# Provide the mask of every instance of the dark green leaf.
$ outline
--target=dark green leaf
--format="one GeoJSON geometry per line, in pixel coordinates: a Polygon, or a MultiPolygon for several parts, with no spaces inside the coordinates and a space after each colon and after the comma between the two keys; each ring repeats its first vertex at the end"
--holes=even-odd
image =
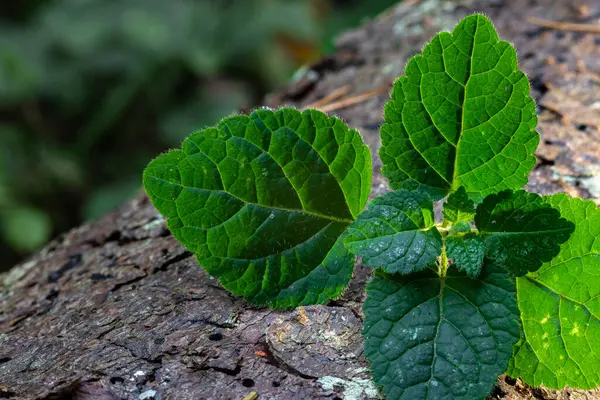
{"type": "Polygon", "coordinates": [[[364,207],[369,195],[371,178],[371,162],[370,153],[357,131],[348,129],[344,123],[315,110],[299,111],[287,108],[275,111],[260,109],[247,116],[237,116],[224,119],[217,127],[196,132],[185,140],[181,150],[173,150],[155,159],[144,171],[144,184],[153,203],[168,220],[169,227],[175,237],[196,254],[199,262],[211,275],[219,277],[224,287],[254,303],[288,307],[314,301],[323,302],[340,294],[351,276],[353,258],[337,240],[364,207]]]}
{"type": "Polygon", "coordinates": [[[480,236],[473,233],[469,233],[464,235],[451,235],[446,238],[446,250],[448,258],[451,260],[452,265],[456,266],[460,270],[466,272],[468,276],[474,278],[478,276],[482,267],[486,248],[482,238],[480,236]]]}
{"type": "Polygon", "coordinates": [[[458,190],[450,194],[443,207],[444,225],[449,226],[459,222],[471,222],[475,214],[475,206],[473,201],[468,196],[465,189],[461,186],[458,190]]]}
{"type": "Polygon", "coordinates": [[[561,217],[560,212],[549,204],[539,195],[522,191],[513,192],[508,190],[489,196],[478,206],[475,218],[475,223],[486,244],[486,257],[517,276],[522,276],[528,272],[537,270],[544,262],[548,262],[559,253],[561,244],[567,241],[574,230],[574,224],[561,217]]]}
{"type": "Polygon", "coordinates": [[[363,309],[365,317],[363,333],[365,337],[365,353],[371,364],[374,380],[382,386],[389,399],[463,399],[468,400],[485,398],[493,388],[498,375],[504,372],[511,356],[512,346],[519,338],[518,311],[516,301],[514,281],[509,280],[506,272],[494,266],[485,266],[478,279],[474,280],[450,268],[448,277],[442,278],[430,270],[408,276],[376,276],[367,287],[368,296],[363,309]]]}
{"type": "Polygon", "coordinates": [[[469,223],[465,222],[458,222],[452,226],[450,232],[453,233],[468,233],[472,231],[471,226],[469,223]]]}
{"type": "Polygon", "coordinates": [[[381,268],[390,273],[397,273],[406,274],[421,270],[428,266],[433,264],[441,253],[442,243],[440,233],[434,225],[432,201],[419,193],[402,190],[394,192],[390,192],[373,200],[368,207],[349,228],[349,235],[345,242],[351,252],[362,257],[365,264],[375,268],[381,268]]]}
{"type": "Polygon", "coordinates": [[[334,298],[338,297],[351,279],[354,265],[354,258],[344,246],[344,240],[347,234],[343,233],[331,249],[326,257],[317,268],[311,271],[304,277],[299,279],[286,288],[282,290],[272,304],[280,308],[290,308],[301,305],[323,304],[334,298]]]}
{"type": "Polygon", "coordinates": [[[532,386],[543,385],[557,390],[566,387],[592,389],[600,386],[600,211],[593,202],[570,198],[564,194],[558,194],[547,199],[550,205],[559,209],[563,216],[577,227],[570,239],[562,246],[558,256],[545,264],[537,271],[517,279],[517,290],[524,337],[515,353],[508,372],[512,376],[519,377],[532,386]]]}
{"type": "Polygon", "coordinates": [[[476,14],[463,19],[451,33],[443,32],[434,37],[421,54],[413,57],[406,66],[405,75],[396,80],[390,100],[385,107],[385,123],[381,129],[382,146],[379,153],[384,165],[383,172],[394,189],[404,188],[426,192],[435,199],[439,199],[463,185],[470,197],[478,200],[487,195],[506,189],[518,189],[527,182],[527,176],[535,164],[534,152],[539,142],[539,135],[535,131],[537,120],[534,100],[529,96],[529,80],[518,68],[515,50],[508,42],[500,41],[492,24],[485,16],[476,14]]]}

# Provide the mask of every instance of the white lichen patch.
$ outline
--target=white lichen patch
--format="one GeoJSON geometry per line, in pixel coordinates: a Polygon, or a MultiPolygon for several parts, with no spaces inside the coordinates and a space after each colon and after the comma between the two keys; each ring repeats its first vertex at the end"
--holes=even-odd
{"type": "Polygon", "coordinates": [[[565,182],[574,185],[578,185],[588,190],[592,197],[596,202],[598,204],[600,204],[600,170],[596,169],[599,167],[594,166],[592,170],[587,170],[583,171],[580,175],[576,176],[565,174],[560,173],[555,169],[553,169],[553,179],[561,179],[565,182]]]}
{"type": "Polygon", "coordinates": [[[329,376],[318,378],[318,382],[322,385],[323,390],[332,391],[335,387],[343,389],[343,398],[346,400],[360,400],[365,397],[368,399],[382,399],[384,398],[373,381],[369,379],[355,378],[349,380],[345,380],[337,377],[329,376]]]}
{"type": "Polygon", "coordinates": [[[3,286],[10,288],[14,284],[21,280],[25,275],[37,265],[36,260],[30,260],[30,261],[11,269],[9,273],[5,277],[3,281],[3,286]]]}
{"type": "Polygon", "coordinates": [[[141,229],[144,230],[151,230],[165,224],[166,221],[164,217],[158,214],[157,218],[142,226],[141,229]]]}
{"type": "Polygon", "coordinates": [[[593,198],[598,199],[600,199],[600,174],[598,175],[584,178],[580,179],[580,185],[584,187],[589,191],[593,198]]]}
{"type": "Polygon", "coordinates": [[[151,399],[155,398],[156,394],[156,391],[154,390],[146,390],[139,395],[139,398],[140,400],[151,399]]]}

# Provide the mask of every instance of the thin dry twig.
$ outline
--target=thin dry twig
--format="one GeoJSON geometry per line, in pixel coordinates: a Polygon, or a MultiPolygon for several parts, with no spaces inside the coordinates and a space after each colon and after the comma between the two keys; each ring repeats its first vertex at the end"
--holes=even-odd
{"type": "Polygon", "coordinates": [[[318,108],[330,103],[336,100],[345,95],[350,91],[350,85],[346,85],[333,91],[333,92],[326,96],[304,107],[307,108],[318,108]]]}
{"type": "Polygon", "coordinates": [[[558,30],[579,32],[592,33],[600,33],[600,25],[590,24],[569,23],[563,22],[550,21],[542,19],[535,17],[528,18],[528,22],[532,24],[544,27],[558,30]]]}
{"type": "Polygon", "coordinates": [[[371,99],[383,94],[387,93],[391,89],[387,86],[378,89],[366,92],[353,96],[348,97],[344,99],[317,107],[314,107],[324,112],[329,112],[337,110],[371,99]]]}

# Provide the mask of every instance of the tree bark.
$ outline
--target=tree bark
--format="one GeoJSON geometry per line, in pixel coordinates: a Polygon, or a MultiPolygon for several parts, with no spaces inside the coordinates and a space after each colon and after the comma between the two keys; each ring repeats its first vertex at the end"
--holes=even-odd
{"type": "MultiPolygon", "coordinates": [[[[362,353],[361,310],[368,270],[358,263],[355,275],[344,295],[326,306],[312,306],[286,312],[252,308],[220,287],[218,281],[204,273],[193,257],[170,236],[164,222],[143,194],[114,212],[59,237],[25,262],[0,277],[4,285],[0,295],[0,399],[241,399],[255,391],[259,399],[355,399],[379,397],[362,353]]],[[[290,84],[265,100],[270,107],[285,105],[306,106],[346,86],[350,92],[345,97],[381,89],[379,93],[348,107],[328,101],[328,107],[363,134],[375,157],[373,196],[388,190],[380,172],[378,129],[389,86],[403,72],[404,64],[438,31],[451,29],[464,15],[483,10],[495,23],[501,37],[514,43],[539,105],[541,141],[537,164],[527,189],[546,194],[565,191],[574,196],[600,199],[600,43],[597,35],[544,28],[528,22],[527,17],[582,23],[598,22],[600,2],[541,0],[406,0],[362,27],[339,37],[335,54],[327,56],[290,84]]],[[[599,391],[560,391],[528,388],[520,382],[500,376],[493,398],[600,398],[599,391]]]]}

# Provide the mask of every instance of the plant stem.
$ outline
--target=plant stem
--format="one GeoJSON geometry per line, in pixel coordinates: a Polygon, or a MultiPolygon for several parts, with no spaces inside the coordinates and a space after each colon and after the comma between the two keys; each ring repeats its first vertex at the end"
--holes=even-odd
{"type": "Polygon", "coordinates": [[[442,228],[441,230],[438,226],[438,230],[440,231],[442,239],[442,250],[441,254],[438,259],[438,273],[440,278],[444,278],[446,275],[449,263],[446,250],[446,237],[448,236],[449,228],[447,229],[442,228]]]}
{"type": "Polygon", "coordinates": [[[444,243],[438,265],[438,273],[441,278],[445,278],[449,264],[447,255],[445,243],[444,243]]]}
{"type": "MultiPolygon", "coordinates": [[[[444,236],[450,231],[452,230],[453,226],[444,226],[440,223],[436,224],[434,224],[434,225],[440,233],[444,236]]],[[[477,234],[479,233],[478,229],[471,227],[471,231],[467,232],[453,232],[453,235],[459,235],[467,233],[473,233],[477,234]]]]}

